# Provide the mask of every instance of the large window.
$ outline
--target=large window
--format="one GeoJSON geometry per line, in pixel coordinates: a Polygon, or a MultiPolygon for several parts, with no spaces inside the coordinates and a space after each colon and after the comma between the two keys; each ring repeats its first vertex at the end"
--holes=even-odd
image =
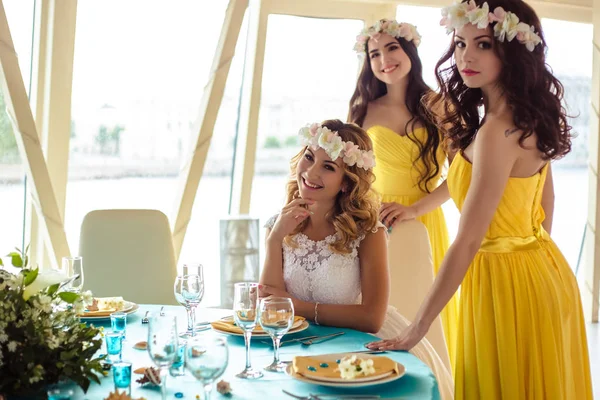
{"type": "Polygon", "coordinates": [[[260,217],[262,222],[280,210],[285,199],[285,186],[289,173],[290,158],[299,151],[297,136],[299,129],[308,123],[337,118],[345,122],[347,116],[349,100],[353,92],[358,70],[358,60],[353,48],[356,36],[363,26],[363,22],[358,20],[315,19],[289,16],[269,15],[259,121],[257,153],[251,210],[253,215],[260,217]],[[303,32],[294,36],[289,32],[303,32]]]}
{"type": "MultiPolygon", "coordinates": [[[[78,3],[73,86],[72,119],[66,213],[66,231],[73,253],[77,253],[80,227],[83,218],[90,210],[118,208],[149,208],[162,210],[172,221],[181,164],[190,157],[197,133],[196,122],[202,97],[223,23],[227,1],[155,3],[139,0],[125,2],[109,0],[100,2],[82,2],[78,3]],[[130,28],[135,20],[135,29],[130,28]]],[[[229,194],[233,143],[246,30],[242,27],[230,75],[215,128],[182,253],[181,259],[205,264],[207,285],[204,305],[214,305],[218,298],[218,219],[227,214],[227,201],[229,194]]]]}
{"type": "MultiPolygon", "coordinates": [[[[547,62],[564,85],[565,91],[565,103],[571,116],[569,120],[575,134],[572,152],[563,159],[552,163],[556,196],[552,236],[573,268],[576,266],[586,219],[588,194],[587,187],[588,182],[586,165],[588,156],[587,148],[590,125],[589,119],[592,55],[590,45],[592,37],[592,25],[544,19],[542,24],[548,48],[547,62]],[[563,56],[566,54],[579,54],[577,61],[563,56]],[[567,38],[563,32],[570,32],[567,38]],[[573,36],[578,40],[572,41],[573,36]]],[[[414,6],[399,6],[397,10],[397,19],[415,24],[423,37],[418,51],[423,62],[425,79],[432,87],[436,88],[434,73],[435,65],[450,43],[451,37],[445,33],[445,29],[430,21],[437,21],[441,18],[440,9],[414,6]]],[[[451,237],[455,236],[458,225],[459,215],[452,202],[447,202],[444,207],[451,237]]]]}
{"type": "MultiPolygon", "coordinates": [[[[2,255],[16,247],[26,246],[29,239],[24,237],[25,217],[25,169],[17,147],[14,130],[10,119],[5,111],[6,105],[3,95],[0,91],[0,197],[2,201],[0,209],[0,220],[2,224],[0,231],[0,254],[2,255]]],[[[3,3],[15,48],[19,58],[19,64],[25,86],[25,91],[30,91],[30,79],[32,48],[32,42],[34,23],[34,0],[5,0],[3,3]]]]}

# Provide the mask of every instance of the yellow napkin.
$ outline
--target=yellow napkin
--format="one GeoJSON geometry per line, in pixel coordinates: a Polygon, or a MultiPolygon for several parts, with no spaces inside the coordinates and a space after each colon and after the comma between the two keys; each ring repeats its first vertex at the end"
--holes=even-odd
{"type": "MultiPolygon", "coordinates": [[[[316,355],[317,356],[296,356],[293,360],[293,367],[295,372],[308,378],[314,377],[331,378],[336,378],[341,379],[341,375],[336,360],[329,356],[328,357],[316,355]],[[327,367],[321,366],[327,363],[327,367]]],[[[375,373],[367,376],[372,377],[387,374],[392,371],[399,374],[398,363],[385,356],[373,356],[366,354],[357,354],[357,357],[363,359],[372,359],[375,373]]],[[[343,353],[338,356],[343,359],[343,353]]]]}
{"type": "MultiPolygon", "coordinates": [[[[231,333],[243,334],[243,331],[237,326],[233,319],[222,320],[218,320],[211,323],[211,326],[215,329],[231,333]]],[[[300,326],[305,319],[304,317],[300,316],[294,316],[294,322],[291,329],[294,329],[300,326]]],[[[264,331],[258,322],[255,328],[254,327],[253,333],[264,333],[264,331]]]]}

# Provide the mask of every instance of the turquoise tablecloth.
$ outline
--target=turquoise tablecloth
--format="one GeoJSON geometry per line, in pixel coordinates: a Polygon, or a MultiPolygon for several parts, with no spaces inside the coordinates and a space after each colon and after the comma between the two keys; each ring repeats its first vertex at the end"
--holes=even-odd
{"type": "MultiPolygon", "coordinates": [[[[372,393],[379,395],[383,398],[404,399],[439,399],[437,383],[430,369],[417,358],[407,352],[391,352],[384,354],[406,366],[406,375],[395,381],[387,384],[355,389],[333,388],[311,385],[296,381],[284,374],[265,372],[264,378],[252,381],[238,379],[234,375],[241,371],[245,364],[245,353],[243,337],[227,336],[230,352],[229,365],[222,378],[230,382],[233,390],[233,397],[225,397],[213,391],[212,399],[292,399],[280,391],[284,389],[296,394],[305,395],[309,393],[355,393],[359,394],[372,393]]],[[[374,336],[353,330],[311,325],[306,331],[292,335],[287,335],[284,339],[344,331],[344,335],[334,339],[307,347],[300,344],[282,346],[280,353],[281,361],[291,360],[294,355],[303,355],[345,352],[364,349],[364,343],[374,340],[374,336]]],[[[153,365],[147,352],[134,349],[133,345],[138,341],[147,340],[147,325],[141,324],[141,319],[147,310],[158,311],[159,306],[149,305],[142,305],[137,313],[129,315],[126,340],[124,344],[123,359],[132,362],[134,369],[153,365]]],[[[173,378],[169,376],[167,381],[168,399],[175,399],[174,393],[183,392],[183,399],[195,400],[197,395],[201,395],[201,385],[190,376],[173,378]]],[[[260,340],[253,339],[251,349],[252,366],[259,368],[269,364],[272,360],[273,354],[271,345],[260,340]]],[[[113,389],[112,373],[101,379],[101,385],[92,383],[87,394],[78,393],[75,398],[95,400],[104,399],[113,389]]],[[[132,397],[136,398],[143,397],[149,400],[160,399],[160,392],[156,389],[143,388],[133,381],[132,386],[132,397]]],[[[225,315],[230,315],[232,311],[213,309],[198,309],[197,314],[197,322],[216,319],[225,315]]],[[[182,332],[186,326],[186,316],[183,307],[165,306],[165,313],[177,315],[179,328],[182,332]]],[[[110,329],[109,320],[94,324],[110,329]]],[[[198,333],[202,335],[220,335],[209,330],[198,333]]]]}

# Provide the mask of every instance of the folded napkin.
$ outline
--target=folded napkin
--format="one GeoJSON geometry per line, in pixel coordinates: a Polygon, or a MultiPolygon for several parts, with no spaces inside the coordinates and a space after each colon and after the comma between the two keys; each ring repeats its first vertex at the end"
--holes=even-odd
{"type": "MultiPolygon", "coordinates": [[[[342,379],[342,374],[340,370],[340,364],[344,359],[349,360],[351,356],[346,357],[342,354],[336,356],[328,355],[302,356],[296,356],[293,360],[293,368],[295,372],[308,378],[333,378],[342,379]]],[[[396,361],[384,356],[361,355],[353,355],[358,360],[372,360],[372,371],[367,376],[371,377],[388,374],[392,372],[399,374],[398,365],[396,361]]],[[[355,378],[359,379],[365,377],[364,375],[360,375],[355,378]]]]}
{"type": "MultiPolygon", "coordinates": [[[[233,318],[229,319],[223,320],[218,320],[210,323],[214,329],[231,333],[243,334],[243,331],[235,323],[234,319],[233,318]]],[[[304,317],[300,316],[295,316],[293,326],[289,329],[294,329],[300,326],[305,319],[304,317]]],[[[258,322],[255,328],[254,327],[253,333],[265,333],[258,322]]]]}

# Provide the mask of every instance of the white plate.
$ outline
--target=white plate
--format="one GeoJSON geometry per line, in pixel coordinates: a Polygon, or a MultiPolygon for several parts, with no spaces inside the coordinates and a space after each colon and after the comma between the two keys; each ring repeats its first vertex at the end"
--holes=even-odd
{"type": "MultiPolygon", "coordinates": [[[[351,380],[345,380],[341,378],[310,378],[298,373],[294,372],[293,368],[293,364],[290,363],[286,369],[286,374],[299,381],[306,383],[317,385],[333,387],[344,387],[348,388],[363,387],[384,384],[394,381],[402,377],[406,372],[405,368],[402,364],[397,363],[399,374],[396,374],[392,372],[384,375],[363,377],[351,380]]],[[[323,356],[324,360],[327,361],[331,356],[333,363],[338,359],[342,358],[347,354],[332,354],[323,356]]]]}
{"type": "MultiPolygon", "coordinates": [[[[300,325],[296,328],[290,329],[285,335],[292,334],[306,330],[309,326],[309,323],[305,320],[303,320],[300,325]]],[[[211,326],[211,329],[217,332],[222,334],[242,337],[245,336],[241,333],[234,333],[217,329],[211,326]]],[[[253,339],[258,338],[270,338],[269,334],[265,332],[254,333],[253,331],[252,336],[253,339]]]]}
{"type": "MultiPolygon", "coordinates": [[[[124,301],[125,305],[125,308],[121,310],[115,311],[113,312],[117,312],[119,311],[123,312],[128,315],[134,313],[138,310],[139,306],[135,303],[126,301],[124,301]]],[[[81,315],[79,320],[89,321],[110,320],[110,315],[93,315],[89,316],[81,315]]]]}

